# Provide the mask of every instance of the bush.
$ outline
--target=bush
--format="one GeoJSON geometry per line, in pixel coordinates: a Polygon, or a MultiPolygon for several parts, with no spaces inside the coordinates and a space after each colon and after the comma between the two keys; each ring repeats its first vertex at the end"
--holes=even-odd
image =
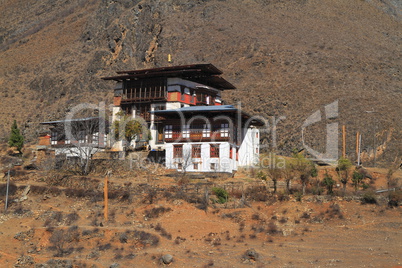
{"type": "Polygon", "coordinates": [[[79,215],[75,212],[71,213],[66,216],[66,225],[71,225],[71,224],[79,219],[79,215]]]}
{"type": "Polygon", "coordinates": [[[250,198],[250,199],[254,201],[258,201],[265,202],[269,200],[270,196],[266,187],[267,186],[251,186],[246,189],[246,196],[250,198]]]}
{"type": "Polygon", "coordinates": [[[302,192],[295,192],[294,194],[296,201],[301,202],[302,200],[303,195],[302,192]]]}
{"type": "Polygon", "coordinates": [[[257,172],[256,177],[258,179],[266,181],[267,179],[267,178],[266,174],[262,171],[261,170],[257,172]]]}
{"type": "Polygon", "coordinates": [[[289,195],[287,193],[280,191],[282,192],[279,192],[277,193],[277,197],[278,201],[288,201],[289,199],[289,195]]]}
{"type": "Polygon", "coordinates": [[[170,240],[172,239],[172,235],[166,231],[167,230],[163,228],[159,222],[154,228],[156,232],[157,231],[160,232],[161,235],[166,238],[170,240]]]}
{"type": "Polygon", "coordinates": [[[163,214],[172,210],[171,208],[159,207],[155,207],[157,208],[153,208],[150,210],[146,210],[145,213],[145,217],[150,218],[157,218],[163,214]]]}
{"type": "Polygon", "coordinates": [[[341,211],[341,209],[339,205],[334,203],[330,205],[328,210],[324,213],[327,213],[329,219],[331,219],[335,217],[338,217],[339,219],[343,219],[343,215],[341,211]]]}
{"type": "Polygon", "coordinates": [[[217,202],[222,204],[228,201],[229,195],[227,191],[225,189],[217,187],[213,187],[212,189],[213,193],[217,196],[218,200],[219,201],[217,202]]]}
{"type": "Polygon", "coordinates": [[[402,190],[398,190],[390,193],[389,196],[388,206],[392,208],[393,207],[398,207],[402,202],[402,190]]]}
{"type": "Polygon", "coordinates": [[[275,223],[271,222],[268,224],[268,228],[267,233],[273,235],[279,233],[279,231],[275,223]]]}
{"type": "Polygon", "coordinates": [[[375,196],[375,193],[371,191],[367,192],[365,192],[362,197],[361,200],[362,204],[377,204],[377,200],[375,196]]]}
{"type": "MultiPolygon", "coordinates": [[[[9,196],[11,196],[15,194],[18,188],[13,182],[10,182],[9,187],[9,196]]],[[[7,184],[5,183],[6,184],[1,184],[0,187],[0,197],[4,197],[6,196],[7,188],[7,184]]]]}

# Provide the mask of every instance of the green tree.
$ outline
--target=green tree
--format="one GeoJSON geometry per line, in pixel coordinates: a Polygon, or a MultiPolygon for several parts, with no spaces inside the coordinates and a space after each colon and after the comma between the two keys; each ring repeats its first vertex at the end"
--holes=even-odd
{"type": "Polygon", "coordinates": [[[353,173],[352,177],[352,181],[355,188],[355,191],[357,191],[357,189],[361,182],[364,178],[364,175],[358,171],[356,169],[353,173]]]}
{"type": "Polygon", "coordinates": [[[19,153],[22,154],[22,150],[24,143],[24,138],[21,134],[16,122],[16,120],[15,119],[11,128],[11,133],[8,141],[8,145],[11,147],[16,147],[19,153]]]}
{"type": "Polygon", "coordinates": [[[335,182],[332,177],[333,176],[329,175],[327,171],[326,171],[325,175],[323,179],[323,184],[326,186],[327,190],[327,194],[332,194],[333,192],[333,187],[335,183],[335,182]]]}
{"type": "Polygon", "coordinates": [[[341,157],[338,161],[338,164],[336,170],[339,176],[340,180],[343,185],[343,195],[345,195],[346,191],[346,187],[349,177],[349,172],[352,165],[351,161],[349,159],[341,157]]]}
{"type": "Polygon", "coordinates": [[[286,188],[288,195],[290,192],[290,185],[291,181],[294,177],[295,175],[295,171],[293,168],[294,164],[293,163],[293,159],[287,159],[286,162],[285,166],[282,172],[286,183],[286,188]]]}
{"type": "Polygon", "coordinates": [[[299,176],[300,180],[302,184],[302,189],[303,193],[301,194],[305,195],[305,190],[308,182],[311,176],[314,175],[316,176],[316,171],[313,162],[307,159],[300,153],[294,153],[294,158],[291,164],[292,167],[299,176]]]}
{"type": "Polygon", "coordinates": [[[116,141],[117,140],[122,140],[124,139],[130,144],[132,140],[142,133],[143,127],[141,123],[137,120],[136,120],[129,116],[124,116],[119,120],[115,120],[113,123],[113,127],[116,141]]]}
{"type": "Polygon", "coordinates": [[[279,164],[281,164],[280,158],[279,157],[274,155],[275,154],[271,154],[272,161],[269,162],[271,162],[268,166],[266,170],[268,175],[271,179],[273,183],[274,191],[275,194],[277,191],[277,184],[278,180],[282,177],[284,166],[285,168],[285,163],[283,167],[279,164]]]}

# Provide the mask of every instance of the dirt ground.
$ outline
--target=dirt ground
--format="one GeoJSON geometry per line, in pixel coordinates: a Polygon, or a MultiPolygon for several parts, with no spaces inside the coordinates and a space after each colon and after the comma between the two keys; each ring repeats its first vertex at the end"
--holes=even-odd
{"type": "MultiPolygon", "coordinates": [[[[46,174],[34,172],[30,174],[31,179],[14,179],[15,190],[10,201],[22,197],[27,185],[31,185],[26,200],[11,203],[8,212],[4,214],[4,195],[1,200],[0,231],[0,267],[118,267],[152,267],[159,266],[182,267],[247,267],[251,265],[258,267],[402,267],[402,207],[388,208],[386,204],[386,196],[376,196],[378,204],[361,204],[361,198],[349,192],[346,197],[307,194],[297,201],[295,195],[286,195],[280,188],[277,195],[256,190],[247,190],[244,201],[235,189],[226,188],[231,196],[227,204],[212,203],[217,198],[210,192],[208,207],[203,206],[201,196],[205,195],[204,186],[190,188],[207,180],[191,180],[186,184],[178,186],[177,178],[157,175],[151,181],[140,173],[128,183],[125,177],[111,177],[109,185],[108,221],[104,220],[103,177],[71,178],[68,186],[49,186],[49,181],[41,178],[46,174]],[[167,254],[173,255],[173,263],[163,264],[160,257],[167,254]],[[98,190],[98,196],[89,191],[91,187],[98,190]]],[[[235,178],[219,179],[213,184],[224,185],[237,181],[245,189],[255,186],[257,182],[245,177],[246,173],[238,173],[235,178]]],[[[377,170],[375,182],[372,187],[381,188],[385,183],[383,170],[377,170]]]]}

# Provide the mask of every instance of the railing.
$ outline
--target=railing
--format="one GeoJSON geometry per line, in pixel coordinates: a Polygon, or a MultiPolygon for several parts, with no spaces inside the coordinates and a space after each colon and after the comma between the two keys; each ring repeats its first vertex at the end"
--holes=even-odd
{"type": "Polygon", "coordinates": [[[229,141],[231,137],[229,137],[226,132],[223,136],[221,131],[202,132],[204,131],[192,131],[185,133],[183,133],[179,131],[172,131],[174,132],[168,135],[172,137],[167,138],[165,134],[165,142],[184,141],[200,142],[207,141],[229,141]]]}

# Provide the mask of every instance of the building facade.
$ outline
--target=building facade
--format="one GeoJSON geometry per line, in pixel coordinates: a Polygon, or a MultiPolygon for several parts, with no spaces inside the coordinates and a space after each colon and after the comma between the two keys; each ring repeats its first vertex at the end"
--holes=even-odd
{"type": "Polygon", "coordinates": [[[49,129],[41,135],[39,146],[44,146],[52,148],[54,151],[56,156],[63,156],[66,158],[74,157],[87,159],[99,151],[103,150],[106,146],[107,132],[108,127],[105,121],[98,117],[90,117],[86,118],[81,118],[77,119],[42,122],[41,125],[45,126],[49,129]]]}
{"type": "MultiPolygon", "coordinates": [[[[159,68],[118,72],[116,76],[102,78],[106,80],[115,80],[114,96],[113,121],[121,119],[122,114],[145,122],[150,131],[149,146],[151,150],[165,151],[165,164],[168,169],[193,172],[233,172],[240,166],[249,166],[259,160],[259,135],[258,126],[263,126],[262,122],[253,118],[232,105],[224,105],[221,96],[222,91],[236,89],[233,85],[221,77],[222,72],[211,64],[194,64],[196,65],[175,66],[159,68]]],[[[115,150],[124,150],[126,146],[136,146],[132,144],[126,145],[119,140],[113,146],[115,150]]]]}

